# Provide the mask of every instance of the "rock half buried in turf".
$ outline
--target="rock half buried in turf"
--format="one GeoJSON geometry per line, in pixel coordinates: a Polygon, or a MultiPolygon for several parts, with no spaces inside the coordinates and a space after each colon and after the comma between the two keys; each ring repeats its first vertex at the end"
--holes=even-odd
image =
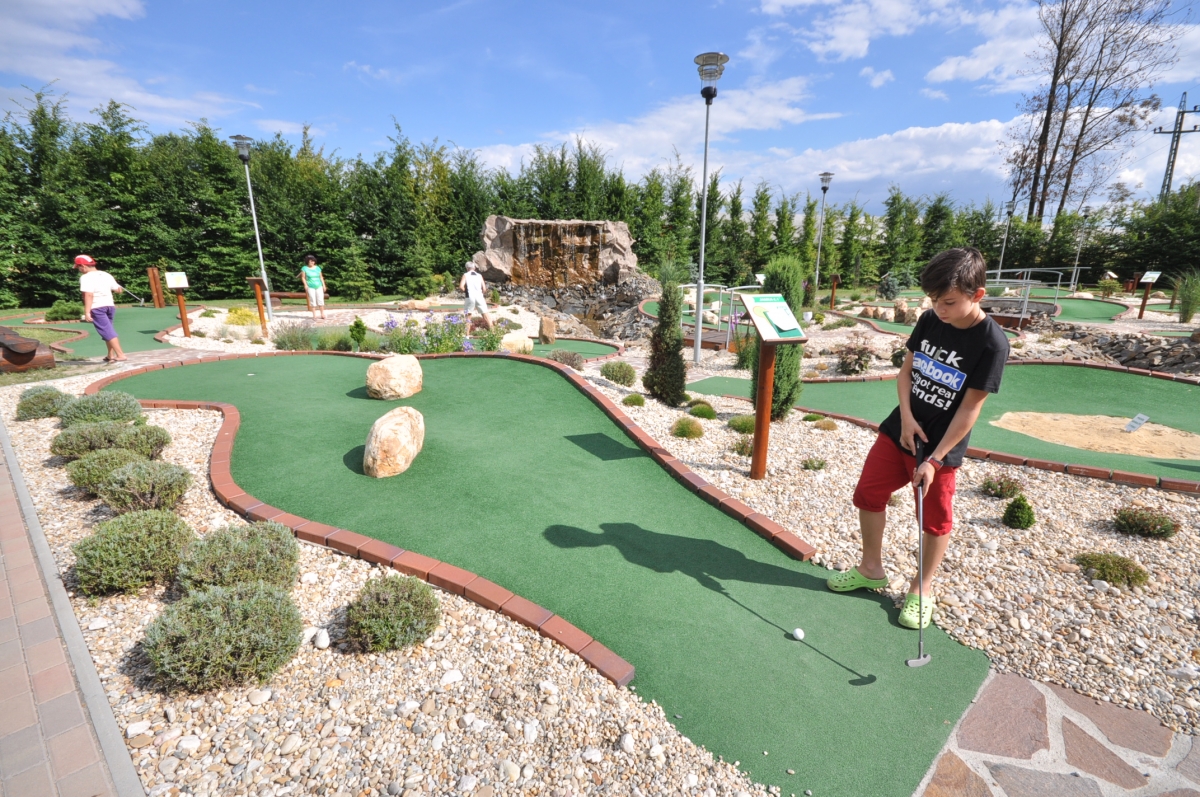
{"type": "Polygon", "coordinates": [[[500,345],[501,351],[517,354],[524,354],[533,353],[532,340],[521,329],[507,333],[503,338],[500,345]]]}
{"type": "Polygon", "coordinates": [[[387,413],[374,423],[367,437],[363,458],[363,473],[374,478],[386,478],[406,471],[422,448],[425,430],[423,417],[420,412],[410,407],[399,407],[387,413]]]}
{"type": "Polygon", "coordinates": [[[367,393],[372,398],[386,400],[405,398],[413,395],[422,389],[423,377],[421,366],[417,358],[411,355],[394,355],[373,363],[368,369],[366,383],[367,393]]]}

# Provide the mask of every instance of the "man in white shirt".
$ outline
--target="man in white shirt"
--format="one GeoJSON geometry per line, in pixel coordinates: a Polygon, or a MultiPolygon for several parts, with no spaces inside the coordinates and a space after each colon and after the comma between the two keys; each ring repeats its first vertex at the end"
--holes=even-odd
{"type": "Polygon", "coordinates": [[[487,307],[484,297],[485,283],[473,262],[467,262],[466,272],[460,281],[459,287],[466,295],[464,310],[467,335],[471,330],[471,314],[476,308],[482,317],[484,326],[488,329],[492,329],[492,323],[487,311],[487,307]]]}
{"type": "Polygon", "coordinates": [[[84,320],[93,323],[98,335],[105,341],[108,352],[104,362],[121,362],[127,359],[121,348],[113,325],[115,314],[114,292],[120,293],[124,290],[109,273],[97,270],[97,261],[87,255],[78,255],[74,261],[76,269],[81,273],[80,284],[84,307],[84,320]]]}

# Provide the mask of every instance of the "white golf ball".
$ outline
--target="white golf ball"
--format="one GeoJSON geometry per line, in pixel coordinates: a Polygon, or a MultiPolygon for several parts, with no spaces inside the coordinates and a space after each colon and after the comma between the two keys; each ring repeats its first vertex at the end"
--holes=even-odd
{"type": "Polygon", "coordinates": [[[798,641],[805,639],[805,632],[800,628],[795,628],[792,632],[793,637],[798,641]]]}

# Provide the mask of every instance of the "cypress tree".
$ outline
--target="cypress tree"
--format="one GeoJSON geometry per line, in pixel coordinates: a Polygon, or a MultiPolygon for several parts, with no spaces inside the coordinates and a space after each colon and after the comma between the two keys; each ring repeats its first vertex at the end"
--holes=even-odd
{"type": "MultiPolygon", "coordinates": [[[[799,397],[802,389],[800,377],[802,344],[777,345],[772,400],[771,421],[783,420],[799,397]]],[[[804,293],[803,280],[804,271],[800,259],[793,255],[775,257],[767,264],[762,293],[783,295],[792,311],[798,315],[804,293]]],[[[758,340],[754,343],[756,350],[752,364],[751,399],[757,401],[758,362],[757,353],[758,340]]]]}
{"type": "Polygon", "coordinates": [[[669,261],[660,264],[658,270],[662,293],[659,303],[659,318],[651,337],[651,354],[647,369],[643,377],[643,385],[652,396],[668,406],[677,406],[682,403],[686,385],[686,366],[682,355],[683,343],[681,327],[682,297],[679,285],[679,278],[682,268],[669,261]]]}

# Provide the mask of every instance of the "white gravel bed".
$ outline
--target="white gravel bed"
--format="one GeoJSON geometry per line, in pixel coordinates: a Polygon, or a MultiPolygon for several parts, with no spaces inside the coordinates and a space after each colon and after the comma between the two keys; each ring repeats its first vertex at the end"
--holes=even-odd
{"type": "MultiPolygon", "coordinates": [[[[1154,489],[1143,489],[1033,469],[966,459],[958,475],[955,536],[935,586],[939,602],[934,620],[963,644],[986,650],[998,670],[1062,684],[1103,700],[1150,711],[1170,727],[1195,735],[1200,729],[1200,599],[1200,498],[1154,489]],[[1129,591],[1090,583],[1071,561],[1076,554],[1093,551],[1114,552],[1138,561],[1151,573],[1149,585],[1129,591]],[[1166,542],[1117,534],[1110,519],[1118,506],[1136,502],[1168,512],[1183,526],[1179,534],[1166,542]],[[1020,479],[1039,521],[1029,530],[1008,529],[999,521],[1007,502],[982,495],[978,487],[984,479],[1003,475],[1020,479]]],[[[875,433],[838,421],[836,431],[822,431],[796,413],[772,425],[767,480],[755,481],[748,478],[749,460],[730,450],[738,435],[725,425],[730,416],[753,413],[750,402],[706,396],[720,415],[717,421],[701,421],[706,434],[698,440],[675,439],[668,430],[683,411],[665,407],[647,396],[644,408],[622,406],[623,411],[690,468],[715,485],[798,534],[818,550],[814,562],[842,571],[859,562],[858,511],[852,506],[852,493],[875,433]],[[805,459],[824,459],[823,470],[804,470],[805,459]]],[[[899,602],[916,567],[916,525],[911,492],[899,491],[889,516],[884,556],[892,580],[885,592],[899,602]]],[[[589,373],[589,378],[608,396],[618,402],[632,391],[589,373]]]]}
{"type": "MultiPolygon", "coordinates": [[[[48,448],[57,426],[55,419],[17,422],[12,417],[23,385],[0,389],[0,406],[37,509],[132,758],[149,795],[409,795],[537,795],[630,794],[748,795],[766,790],[678,733],[657,705],[607,681],[569,651],[501,615],[438,589],[444,622],[427,643],[399,653],[359,655],[340,650],[345,608],[369,578],[385,575],[383,569],[317,546],[301,544],[300,577],[292,592],[308,629],[300,653],[265,685],[199,695],[162,693],[153,683],[139,645],[144,630],[171,597],[162,588],[91,600],[75,594],[71,545],[112,514],[101,503],[80,495],[48,448]],[[333,640],[321,650],[323,631],[333,640]]],[[[174,437],[163,458],[190,469],[196,479],[178,511],[199,532],[241,520],[217,503],[206,483],[208,458],[220,421],[219,412],[151,410],[149,422],[166,427],[174,437]]],[[[96,377],[88,376],[50,383],[76,394],[96,377]]]]}

